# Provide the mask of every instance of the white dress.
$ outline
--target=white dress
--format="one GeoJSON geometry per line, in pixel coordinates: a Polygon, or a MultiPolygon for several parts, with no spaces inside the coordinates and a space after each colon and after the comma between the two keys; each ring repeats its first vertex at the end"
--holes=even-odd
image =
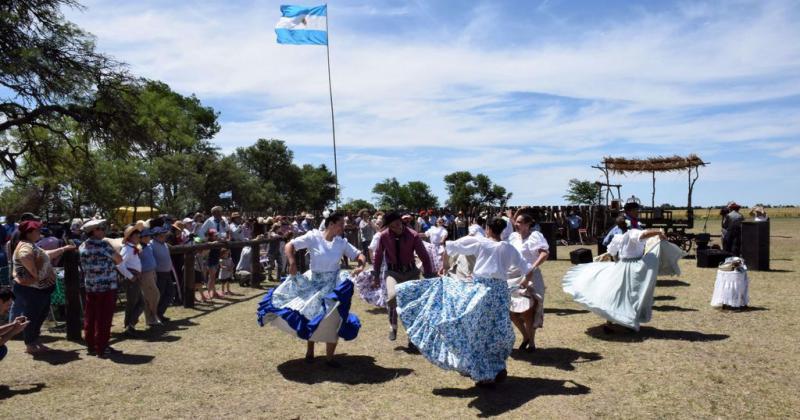
{"type": "Polygon", "coordinates": [[[730,271],[720,270],[717,271],[715,285],[711,301],[711,306],[716,307],[729,306],[737,308],[744,307],[749,305],[749,280],[746,266],[743,265],[741,268],[730,271]]]}
{"type": "MultiPolygon", "coordinates": [[[[511,291],[511,312],[520,313],[524,312],[530,309],[534,300],[538,302],[537,309],[534,318],[534,327],[541,328],[543,324],[545,286],[541,272],[538,268],[534,269],[532,280],[526,289],[520,289],[519,286],[525,279],[521,274],[519,268],[513,267],[509,274],[508,284],[511,291]]],[[[508,242],[516,248],[531,265],[538,259],[541,251],[549,251],[549,246],[545,238],[540,232],[532,231],[527,239],[523,240],[522,236],[516,232],[511,234],[508,242]]]]}
{"type": "Polygon", "coordinates": [[[434,226],[427,231],[426,234],[433,248],[433,252],[430,256],[436,272],[438,272],[442,267],[442,257],[444,250],[444,243],[447,237],[447,231],[444,227],[434,226]]]}

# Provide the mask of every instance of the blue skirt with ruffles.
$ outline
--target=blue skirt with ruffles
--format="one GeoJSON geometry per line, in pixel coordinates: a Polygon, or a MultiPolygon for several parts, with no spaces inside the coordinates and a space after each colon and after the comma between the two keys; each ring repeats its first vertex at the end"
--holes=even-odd
{"type": "Polygon", "coordinates": [[[361,325],[357,316],[349,314],[354,287],[347,272],[334,271],[336,272],[309,272],[295,276],[291,276],[277,287],[269,291],[258,305],[257,314],[257,321],[261,327],[269,323],[304,340],[319,341],[331,341],[330,338],[317,340],[315,338],[323,335],[328,337],[335,335],[345,340],[352,340],[356,338],[361,325]],[[332,334],[317,330],[321,327],[337,329],[332,334]]]}
{"type": "Polygon", "coordinates": [[[447,277],[405,282],[397,286],[397,312],[407,331],[410,340],[429,361],[440,368],[457,371],[478,381],[493,380],[499,372],[506,368],[506,360],[512,352],[515,336],[509,314],[509,294],[505,280],[482,278],[475,278],[470,282],[447,277]]]}

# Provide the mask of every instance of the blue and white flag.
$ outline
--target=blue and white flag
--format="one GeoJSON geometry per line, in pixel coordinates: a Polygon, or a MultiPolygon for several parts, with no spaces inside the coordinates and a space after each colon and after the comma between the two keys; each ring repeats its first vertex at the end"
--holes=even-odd
{"type": "Polygon", "coordinates": [[[232,199],[232,191],[227,191],[229,192],[224,192],[219,194],[219,198],[222,199],[232,199]]]}
{"type": "Polygon", "coordinates": [[[289,5],[281,5],[282,16],[276,26],[277,42],[281,44],[312,45],[328,45],[327,28],[327,5],[312,7],[308,7],[289,5]]]}

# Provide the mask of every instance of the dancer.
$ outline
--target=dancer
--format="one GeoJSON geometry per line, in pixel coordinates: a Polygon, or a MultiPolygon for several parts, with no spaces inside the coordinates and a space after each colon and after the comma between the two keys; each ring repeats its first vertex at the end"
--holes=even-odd
{"type": "Polygon", "coordinates": [[[516,266],[529,283],[532,279],[531,266],[513,245],[499,240],[507,223],[498,217],[489,224],[488,237],[467,237],[446,243],[445,265],[439,278],[405,283],[397,286],[398,313],[408,333],[410,339],[427,359],[437,366],[449,370],[455,370],[475,380],[478,386],[490,386],[494,383],[503,381],[507,374],[505,361],[513,349],[515,336],[508,310],[510,303],[506,276],[512,266],[516,266]],[[466,282],[445,276],[449,254],[475,255],[476,259],[472,281],[466,282]]]}
{"type": "Polygon", "coordinates": [[[285,248],[285,253],[289,261],[289,277],[282,284],[268,292],[258,306],[257,321],[262,326],[267,323],[307,341],[306,363],[313,363],[315,342],[326,342],[327,366],[335,368],[342,366],[333,358],[339,337],[349,340],[356,338],[360,325],[359,319],[349,312],[353,290],[353,284],[346,272],[339,272],[339,262],[344,255],[357,260],[359,266],[350,273],[354,276],[362,272],[365,258],[358,249],[349,244],[341,235],[344,228],[344,216],[340,213],[334,213],[325,219],[326,231],[314,230],[290,241],[285,248]],[[294,251],[308,248],[310,255],[311,276],[298,275],[294,251]]]}
{"type": "MultiPolygon", "coordinates": [[[[381,267],[369,271],[365,271],[357,275],[353,281],[356,289],[363,300],[372,305],[383,308],[387,308],[387,296],[385,276],[386,270],[386,260],[384,259],[381,267]],[[374,277],[377,273],[378,277],[374,277]]],[[[370,243],[367,247],[368,252],[373,254],[377,248],[380,236],[386,229],[381,216],[375,222],[377,228],[377,232],[372,238],[370,243]]]]}
{"type": "MultiPolygon", "coordinates": [[[[389,341],[395,341],[397,336],[396,286],[402,283],[420,278],[420,272],[415,263],[414,254],[422,261],[424,277],[435,277],[430,257],[419,234],[409,227],[404,225],[400,214],[396,212],[391,212],[384,217],[384,224],[388,229],[384,232],[380,236],[373,260],[373,274],[377,279],[379,275],[378,271],[382,265],[383,261],[387,261],[386,283],[387,295],[387,302],[391,328],[389,335],[389,341]]],[[[416,348],[410,340],[408,347],[411,352],[415,352],[416,348]]]]}
{"type": "Polygon", "coordinates": [[[446,220],[442,217],[436,220],[436,225],[428,229],[423,235],[428,238],[433,248],[433,252],[431,256],[433,265],[436,272],[440,271],[443,266],[442,259],[442,255],[444,252],[444,244],[447,239],[448,235],[447,229],[444,226],[446,220]]]}
{"type": "Polygon", "coordinates": [[[545,285],[539,268],[547,259],[549,255],[549,246],[545,238],[540,232],[533,230],[536,221],[528,214],[518,211],[514,218],[516,231],[510,235],[508,242],[514,246],[532,266],[533,282],[528,282],[517,267],[513,267],[508,276],[508,284],[511,291],[511,302],[510,309],[512,321],[522,334],[524,339],[519,349],[531,352],[536,350],[535,339],[536,329],[543,327],[545,285]]]}
{"type": "MultiPolygon", "coordinates": [[[[576,302],[609,321],[635,331],[639,330],[641,323],[649,322],[652,314],[653,296],[657,275],[677,275],[681,273],[677,263],[685,254],[681,249],[667,241],[663,232],[659,229],[642,230],[629,228],[625,217],[621,216],[616,219],[617,226],[625,233],[616,235],[609,245],[608,252],[613,256],[617,256],[617,262],[597,262],[577,265],[568,271],[562,281],[564,291],[573,297],[576,302]],[[646,246],[648,238],[658,238],[659,240],[646,246]]],[[[607,327],[603,328],[609,333],[614,331],[607,327]]]]}

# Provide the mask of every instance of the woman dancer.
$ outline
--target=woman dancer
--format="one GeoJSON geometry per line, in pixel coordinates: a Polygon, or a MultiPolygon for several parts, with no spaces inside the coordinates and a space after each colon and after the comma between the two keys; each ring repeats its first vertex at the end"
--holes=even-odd
{"type": "MultiPolygon", "coordinates": [[[[615,235],[608,247],[608,253],[617,257],[617,262],[597,262],[577,265],[568,271],[562,281],[564,291],[573,297],[575,301],[612,323],[637,331],[642,323],[649,322],[652,314],[653,296],[657,274],[676,275],[681,274],[677,263],[685,254],[681,249],[665,240],[667,238],[660,229],[628,229],[625,218],[621,216],[616,219],[617,226],[625,233],[615,235]],[[659,238],[659,241],[646,246],[647,238],[659,238]]],[[[606,326],[606,332],[614,332],[606,326]]]]}
{"type": "Polygon", "coordinates": [[[443,217],[436,220],[436,225],[427,230],[423,235],[429,239],[434,251],[431,258],[434,268],[437,272],[441,270],[443,266],[442,255],[445,252],[444,245],[448,235],[447,229],[444,226],[445,220],[443,217]]]}
{"type": "Polygon", "coordinates": [[[289,261],[289,278],[274,289],[269,291],[258,306],[257,320],[261,326],[268,322],[280,329],[307,341],[306,363],[313,363],[315,342],[326,342],[327,366],[336,368],[342,366],[333,358],[339,337],[349,340],[356,338],[360,325],[359,319],[349,312],[353,290],[353,284],[345,272],[339,273],[339,263],[343,256],[358,260],[359,267],[352,271],[351,275],[358,275],[363,269],[365,258],[358,250],[341,237],[344,229],[344,216],[340,213],[333,213],[325,219],[326,231],[314,230],[292,240],[285,247],[285,253],[289,261]],[[311,276],[298,275],[295,251],[307,248],[310,254],[311,276]]]}
{"type": "Polygon", "coordinates": [[[512,266],[517,266],[528,282],[532,279],[531,266],[513,246],[499,239],[507,223],[498,217],[489,224],[488,237],[465,237],[455,241],[447,242],[444,258],[445,266],[440,273],[442,277],[426,280],[411,281],[397,286],[398,314],[405,326],[410,339],[427,359],[440,368],[456,371],[475,380],[478,386],[490,386],[494,383],[503,381],[507,374],[505,361],[512,351],[515,337],[508,310],[510,303],[507,285],[507,273],[512,266]],[[448,254],[474,255],[476,259],[472,281],[467,282],[443,276],[447,268],[448,254]]]}
{"type": "MultiPolygon", "coordinates": [[[[387,297],[385,273],[386,273],[386,263],[384,259],[381,267],[373,270],[360,272],[353,280],[356,289],[363,300],[372,305],[383,308],[387,308],[387,297]]],[[[374,254],[380,239],[380,235],[385,229],[382,218],[378,218],[375,223],[377,227],[377,233],[373,236],[367,249],[370,254],[374,254]]]]}
{"type": "Polygon", "coordinates": [[[510,309],[512,321],[523,336],[523,342],[518,349],[532,352],[536,350],[535,339],[536,329],[543,327],[545,285],[539,267],[547,260],[549,253],[549,245],[541,233],[533,230],[534,220],[529,214],[518,212],[514,220],[517,231],[510,235],[508,242],[514,246],[533,267],[533,282],[528,282],[517,267],[513,267],[508,276],[508,284],[511,291],[511,302],[510,309]]]}

